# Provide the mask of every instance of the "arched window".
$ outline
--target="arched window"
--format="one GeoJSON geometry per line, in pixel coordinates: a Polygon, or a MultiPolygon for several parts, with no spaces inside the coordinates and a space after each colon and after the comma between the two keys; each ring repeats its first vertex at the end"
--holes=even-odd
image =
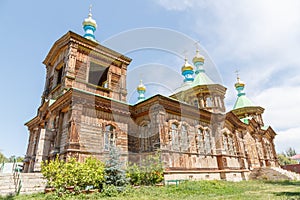
{"type": "Polygon", "coordinates": [[[224,133],[223,136],[223,146],[224,150],[227,154],[234,155],[235,155],[236,151],[234,139],[233,135],[230,133],[224,133]]]}
{"type": "Polygon", "coordinates": [[[201,128],[197,129],[197,139],[196,139],[198,151],[200,153],[204,153],[204,138],[203,129],[199,129],[201,128]]]}
{"type": "Polygon", "coordinates": [[[149,125],[147,124],[145,124],[140,127],[140,150],[143,152],[147,151],[151,151],[152,146],[151,144],[151,140],[149,139],[151,139],[149,135],[149,125]]]}
{"type": "Polygon", "coordinates": [[[178,134],[178,125],[174,123],[171,125],[171,129],[172,145],[172,149],[174,150],[178,150],[179,139],[178,134]]]}
{"type": "Polygon", "coordinates": [[[223,147],[225,152],[228,153],[228,141],[227,134],[223,134],[223,147]]]}
{"type": "Polygon", "coordinates": [[[206,107],[213,107],[213,101],[211,97],[207,97],[206,100],[206,107]]]}
{"type": "Polygon", "coordinates": [[[204,130],[204,140],[205,152],[206,154],[210,154],[211,152],[211,147],[210,130],[206,129],[208,130],[204,130]]]}
{"type": "Polygon", "coordinates": [[[228,138],[228,151],[230,155],[234,155],[235,150],[234,149],[234,144],[233,140],[232,135],[229,135],[228,138]]]}
{"type": "Polygon", "coordinates": [[[180,136],[181,142],[181,150],[183,151],[187,151],[189,146],[189,142],[187,128],[184,124],[181,128],[181,138],[180,136]]]}
{"type": "Polygon", "coordinates": [[[107,125],[105,128],[104,137],[104,149],[105,151],[109,151],[111,147],[115,146],[116,144],[116,136],[115,127],[111,125],[107,125]]]}
{"type": "Polygon", "coordinates": [[[265,137],[264,139],[265,145],[267,156],[267,158],[271,158],[270,159],[274,158],[273,155],[273,153],[271,145],[269,141],[269,139],[268,141],[265,137]]]}

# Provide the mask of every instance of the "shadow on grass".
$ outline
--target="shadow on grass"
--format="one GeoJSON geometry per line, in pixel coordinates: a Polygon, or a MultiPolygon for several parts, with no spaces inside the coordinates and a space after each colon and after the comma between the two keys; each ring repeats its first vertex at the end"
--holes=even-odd
{"type": "Polygon", "coordinates": [[[300,181],[292,181],[288,180],[285,180],[281,181],[262,181],[265,183],[270,184],[281,185],[286,186],[291,185],[296,186],[300,186],[300,181]]]}
{"type": "Polygon", "coordinates": [[[16,195],[8,195],[3,197],[1,196],[0,195],[0,200],[13,200],[15,196],[16,195]]]}
{"type": "Polygon", "coordinates": [[[278,193],[273,193],[277,196],[281,196],[290,197],[297,197],[298,200],[300,196],[300,192],[280,192],[278,193]]]}

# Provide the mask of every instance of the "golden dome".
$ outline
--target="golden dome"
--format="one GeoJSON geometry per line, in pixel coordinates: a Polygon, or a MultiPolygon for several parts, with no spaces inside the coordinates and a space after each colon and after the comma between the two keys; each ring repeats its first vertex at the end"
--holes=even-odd
{"type": "Polygon", "coordinates": [[[192,61],[194,62],[192,63],[200,62],[204,63],[205,58],[203,57],[205,56],[200,55],[198,48],[196,51],[196,54],[192,61]]]}
{"type": "Polygon", "coordinates": [[[190,64],[188,62],[186,57],[185,59],[185,63],[182,68],[181,70],[183,71],[181,72],[190,70],[193,71],[194,69],[194,67],[190,64]]]}
{"type": "Polygon", "coordinates": [[[146,91],[146,87],[145,86],[142,82],[142,80],[140,80],[140,83],[137,88],[138,91],[146,91]]]}
{"type": "Polygon", "coordinates": [[[235,87],[237,88],[240,87],[244,87],[245,85],[245,83],[241,81],[239,77],[237,77],[237,83],[235,83],[235,87]]]}

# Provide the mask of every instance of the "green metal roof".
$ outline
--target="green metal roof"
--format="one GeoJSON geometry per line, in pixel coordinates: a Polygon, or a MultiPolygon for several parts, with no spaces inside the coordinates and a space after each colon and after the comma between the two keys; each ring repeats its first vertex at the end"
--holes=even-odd
{"type": "Polygon", "coordinates": [[[193,86],[202,85],[206,85],[215,84],[206,74],[205,72],[201,72],[199,73],[198,73],[194,79],[192,86],[193,88],[193,86]]]}
{"type": "Polygon", "coordinates": [[[232,108],[235,109],[241,108],[245,107],[248,107],[255,106],[250,99],[249,99],[244,95],[242,95],[238,97],[236,102],[235,103],[234,107],[232,108]]]}

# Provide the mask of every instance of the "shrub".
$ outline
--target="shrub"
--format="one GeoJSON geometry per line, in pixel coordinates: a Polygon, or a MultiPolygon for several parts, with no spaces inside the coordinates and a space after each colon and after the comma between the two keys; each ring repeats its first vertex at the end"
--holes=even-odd
{"type": "Polygon", "coordinates": [[[109,185],[105,184],[104,183],[102,192],[104,196],[114,197],[118,195],[119,193],[119,192],[116,186],[114,185],[109,185]]]}
{"type": "Polygon", "coordinates": [[[48,183],[47,183],[49,187],[53,187],[58,188],[63,184],[63,178],[61,172],[62,166],[63,168],[64,163],[61,159],[60,161],[57,155],[56,159],[49,162],[48,161],[42,162],[41,169],[41,171],[44,177],[47,179],[48,183]]]}
{"type": "Polygon", "coordinates": [[[83,187],[81,188],[85,188],[88,186],[93,186],[93,188],[97,188],[99,189],[101,188],[103,183],[104,183],[104,169],[105,171],[104,163],[103,163],[95,158],[90,157],[86,159],[85,162],[81,164],[81,166],[79,174],[79,178],[80,182],[79,186],[83,187]]]}
{"type": "Polygon", "coordinates": [[[87,187],[100,189],[104,181],[104,164],[100,161],[95,158],[90,157],[86,159],[84,163],[77,162],[75,158],[71,158],[67,163],[61,160],[59,160],[58,157],[54,160],[49,162],[47,161],[42,163],[42,173],[44,177],[48,180],[48,186],[55,187],[57,191],[64,192],[66,187],[71,186],[76,186],[76,190],[84,189],[87,187]]]}
{"type": "Polygon", "coordinates": [[[129,164],[129,165],[127,169],[127,176],[129,179],[131,184],[134,185],[154,185],[162,182],[164,178],[163,175],[163,164],[160,159],[160,153],[158,152],[153,156],[149,156],[140,163],[140,165],[133,164],[129,164]]]}

